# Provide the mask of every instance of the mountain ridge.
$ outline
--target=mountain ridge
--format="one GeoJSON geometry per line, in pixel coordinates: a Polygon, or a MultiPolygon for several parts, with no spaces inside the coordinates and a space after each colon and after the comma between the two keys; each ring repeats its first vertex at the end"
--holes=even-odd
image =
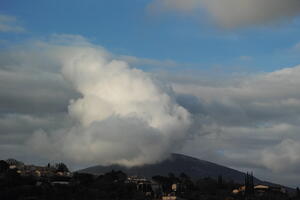
{"type": "MultiPolygon", "coordinates": [[[[209,177],[212,178],[217,179],[220,174],[224,180],[229,181],[233,181],[240,184],[244,184],[245,178],[246,173],[215,163],[190,156],[185,155],[176,153],[172,153],[170,157],[163,161],[159,162],[155,164],[148,164],[141,166],[132,167],[128,167],[117,165],[103,166],[99,165],[76,171],[82,173],[86,173],[98,175],[106,173],[112,170],[120,170],[131,176],[135,175],[140,176],[147,178],[151,178],[156,175],[167,176],[170,172],[177,176],[182,172],[189,176],[192,180],[196,181],[197,179],[209,177]]],[[[286,188],[289,193],[295,193],[295,189],[279,184],[261,180],[254,176],[253,179],[255,185],[259,185],[259,184],[271,186],[280,186],[286,188]]]]}
{"type": "MultiPolygon", "coordinates": [[[[165,160],[155,164],[148,164],[141,166],[130,167],[130,168],[124,166],[118,165],[103,166],[99,165],[91,167],[85,168],[76,172],[83,173],[87,173],[99,175],[108,172],[112,170],[120,170],[131,176],[135,175],[150,178],[157,175],[167,176],[170,172],[178,176],[182,172],[186,174],[194,180],[201,178],[210,177],[216,179],[220,174],[224,180],[231,181],[231,180],[237,183],[243,184],[245,179],[245,173],[225,166],[208,161],[199,159],[194,157],[188,156],[181,154],[173,153],[169,158],[165,160]]],[[[263,184],[273,186],[278,186],[281,184],[276,184],[258,179],[259,178],[254,177],[254,184],[263,184]]]]}

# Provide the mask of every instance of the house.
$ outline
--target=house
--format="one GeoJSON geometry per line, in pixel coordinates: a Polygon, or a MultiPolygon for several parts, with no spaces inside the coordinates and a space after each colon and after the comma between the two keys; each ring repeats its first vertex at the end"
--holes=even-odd
{"type": "Polygon", "coordinates": [[[177,196],[173,193],[168,194],[170,195],[162,196],[162,200],[185,200],[182,198],[177,196]]]}
{"type": "MultiPolygon", "coordinates": [[[[257,185],[255,186],[254,187],[254,193],[259,196],[263,195],[265,193],[276,193],[285,194],[287,193],[285,188],[278,186],[273,186],[261,185],[257,185]]],[[[237,189],[235,189],[231,192],[234,194],[240,194],[240,193],[244,194],[245,192],[246,187],[244,186],[242,186],[237,189]]]]}
{"type": "Polygon", "coordinates": [[[21,162],[16,160],[17,159],[7,159],[6,162],[9,166],[10,169],[22,169],[20,168],[24,167],[24,163],[21,162]]]}

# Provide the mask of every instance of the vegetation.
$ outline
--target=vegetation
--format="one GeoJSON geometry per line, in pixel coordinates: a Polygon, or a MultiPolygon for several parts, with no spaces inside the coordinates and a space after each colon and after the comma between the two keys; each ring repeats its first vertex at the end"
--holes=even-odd
{"type": "Polygon", "coordinates": [[[7,171],[9,167],[8,163],[6,161],[0,160],[0,173],[3,173],[7,171]]]}
{"type": "MultiPolygon", "coordinates": [[[[69,172],[69,170],[67,166],[63,163],[57,163],[55,166],[57,172],[69,172]]],[[[48,166],[50,166],[49,163],[48,166]]]]}
{"type": "Polygon", "coordinates": [[[63,177],[54,176],[48,179],[39,178],[32,176],[22,176],[14,169],[8,169],[5,173],[1,173],[0,180],[0,199],[4,200],[21,199],[19,200],[28,199],[50,200],[54,199],[56,200],[65,199],[79,200],[108,199],[144,199],[144,194],[136,190],[136,186],[133,184],[125,183],[127,175],[119,171],[113,171],[100,176],[95,176],[88,174],[83,174],[75,173],[71,179],[61,176],[63,177]],[[69,181],[69,185],[60,184],[59,181],[69,181]],[[58,184],[52,184],[57,182],[58,184]]]}
{"type": "MultiPolygon", "coordinates": [[[[140,182],[136,180],[130,181],[125,173],[113,170],[108,173],[99,176],[83,173],[75,173],[71,176],[63,175],[58,175],[69,172],[68,167],[63,163],[54,164],[57,175],[41,177],[31,175],[21,176],[18,169],[10,169],[8,165],[4,162],[0,161],[0,200],[14,199],[19,200],[32,200],[36,199],[43,200],[64,200],[68,199],[77,200],[92,200],[96,199],[111,200],[131,199],[135,200],[154,199],[161,199],[162,196],[173,195],[188,200],[244,200],[248,199],[257,200],[285,200],[292,199],[286,195],[278,193],[272,193],[266,192],[258,196],[253,194],[246,196],[247,192],[233,195],[232,190],[242,186],[233,182],[224,180],[220,175],[217,180],[208,177],[193,182],[190,177],[183,173],[177,176],[171,173],[167,176],[162,176],[158,175],[153,177],[152,181],[144,180],[140,182]],[[154,191],[152,184],[155,184],[159,189],[154,191]],[[143,185],[147,187],[138,187],[143,185]]],[[[299,199],[300,190],[298,188],[294,199],[299,199]]],[[[50,163],[47,167],[50,168],[50,163]]]]}

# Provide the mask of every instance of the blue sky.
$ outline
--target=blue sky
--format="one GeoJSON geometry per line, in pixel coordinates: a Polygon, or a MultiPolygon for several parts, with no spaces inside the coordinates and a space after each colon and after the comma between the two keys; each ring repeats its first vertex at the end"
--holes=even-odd
{"type": "Polygon", "coordinates": [[[54,34],[79,34],[89,39],[94,43],[102,46],[117,54],[121,54],[160,60],[170,59],[179,62],[196,64],[194,68],[207,69],[215,66],[230,67],[243,67],[249,71],[269,71],[295,65],[299,62],[298,54],[292,48],[299,42],[300,26],[300,19],[296,18],[278,23],[263,25],[256,25],[244,28],[223,29],[212,23],[206,22],[205,17],[201,20],[188,16],[169,13],[156,15],[147,11],[149,0],[138,0],[122,1],[114,0],[106,1],[90,0],[83,3],[79,0],[65,0],[41,1],[1,0],[0,14],[15,16],[19,24],[27,30],[23,33],[1,33],[1,38],[10,41],[17,41],[34,38],[39,38],[54,34]]]}

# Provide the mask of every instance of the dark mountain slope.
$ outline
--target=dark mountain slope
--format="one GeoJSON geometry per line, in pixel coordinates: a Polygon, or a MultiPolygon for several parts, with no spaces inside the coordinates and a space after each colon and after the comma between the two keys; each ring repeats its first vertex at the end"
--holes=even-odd
{"type": "MultiPolygon", "coordinates": [[[[127,175],[135,175],[142,176],[150,178],[155,175],[167,175],[171,172],[177,175],[183,172],[195,180],[200,178],[209,177],[216,178],[221,174],[225,180],[232,180],[239,183],[243,183],[244,181],[245,174],[242,172],[223,166],[210,162],[187,156],[179,154],[172,154],[170,158],[166,160],[156,164],[151,164],[129,168],[124,167],[119,165],[103,166],[96,166],[87,168],[79,171],[80,172],[95,174],[100,174],[105,173],[112,170],[120,170],[124,171],[127,175]]],[[[255,178],[255,183],[263,183],[263,182],[255,178]]]]}

